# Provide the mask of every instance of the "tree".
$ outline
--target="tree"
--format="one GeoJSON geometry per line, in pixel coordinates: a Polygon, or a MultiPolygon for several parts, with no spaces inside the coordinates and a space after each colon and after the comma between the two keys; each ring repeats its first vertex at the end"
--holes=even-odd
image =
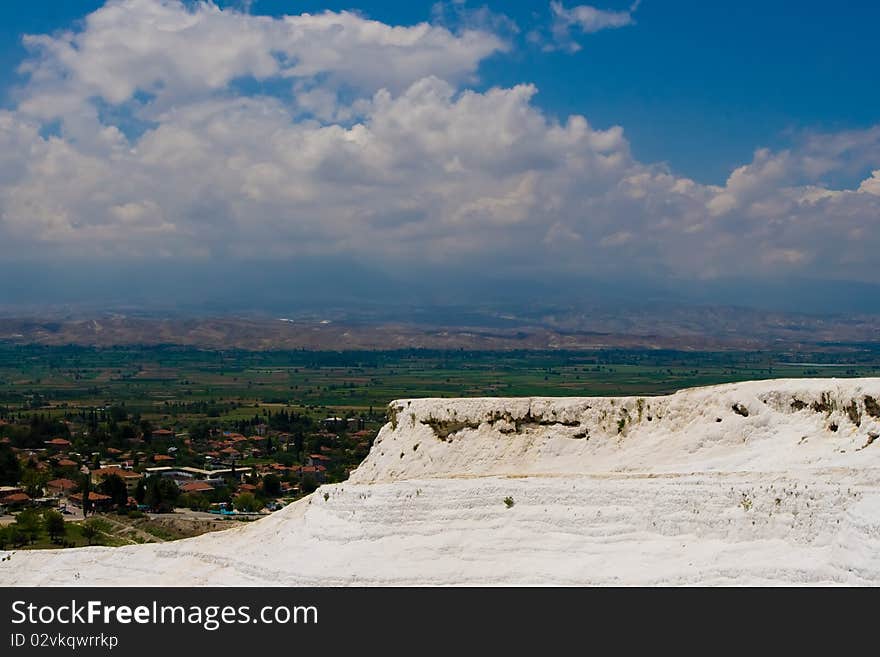
{"type": "Polygon", "coordinates": [[[172,480],[166,477],[153,475],[147,479],[144,503],[148,505],[154,512],[162,513],[171,512],[176,504],[180,495],[179,489],[176,483],[172,480]]]}
{"type": "Polygon", "coordinates": [[[286,467],[291,467],[297,464],[299,460],[296,455],[292,450],[288,452],[281,452],[276,455],[274,461],[286,467]]]}
{"type": "Polygon", "coordinates": [[[82,524],[82,535],[87,541],[89,545],[92,545],[93,539],[99,534],[99,530],[97,524],[93,518],[92,520],[86,521],[82,524]]]}
{"type": "Polygon", "coordinates": [[[258,511],[263,505],[252,493],[246,492],[238,495],[234,501],[234,505],[239,511],[248,512],[258,511]]]}
{"type": "Polygon", "coordinates": [[[302,493],[309,494],[313,492],[317,489],[318,485],[316,478],[310,473],[306,473],[302,478],[301,485],[302,493]]]}
{"type": "Polygon", "coordinates": [[[80,483],[80,491],[82,495],[82,508],[84,517],[87,516],[91,508],[91,504],[89,499],[89,495],[91,488],[90,478],[88,474],[84,474],[81,478],[80,483]]]}
{"type": "Polygon", "coordinates": [[[140,423],[140,428],[143,435],[144,441],[149,444],[151,441],[153,428],[151,423],[147,420],[142,420],[140,423]]]}
{"type": "Polygon", "coordinates": [[[21,533],[27,542],[32,544],[39,536],[41,529],[41,520],[38,513],[35,509],[29,508],[20,512],[13,524],[21,533]]]}
{"type": "Polygon", "coordinates": [[[229,488],[226,485],[215,488],[209,495],[210,501],[214,503],[230,503],[232,499],[229,488]]]}
{"type": "Polygon", "coordinates": [[[42,473],[34,467],[28,467],[23,471],[21,482],[27,494],[32,498],[41,497],[43,493],[43,487],[47,480],[46,475],[42,473]]]}
{"type": "Polygon", "coordinates": [[[211,436],[211,429],[207,422],[200,421],[189,428],[190,438],[195,442],[209,440],[211,436]]]}
{"type": "Polygon", "coordinates": [[[207,511],[210,507],[210,502],[206,496],[198,493],[188,493],[180,496],[178,503],[180,506],[188,508],[195,511],[207,511]]]}
{"type": "Polygon", "coordinates": [[[65,536],[65,522],[62,514],[54,509],[50,509],[43,513],[43,522],[47,532],[53,542],[58,542],[58,538],[65,536]]]}
{"type": "Polygon", "coordinates": [[[0,445],[0,485],[16,485],[20,481],[21,475],[21,467],[17,457],[9,445],[0,445]]]}
{"type": "Polygon", "coordinates": [[[9,544],[16,546],[24,545],[28,540],[19,527],[14,523],[5,527],[6,531],[6,536],[9,544]]]}
{"type": "Polygon", "coordinates": [[[113,422],[118,423],[126,421],[128,419],[128,415],[124,407],[118,406],[112,406],[109,410],[110,420],[113,422]]]}
{"type": "Polygon", "coordinates": [[[117,444],[121,444],[128,441],[135,439],[137,436],[136,432],[133,426],[129,424],[122,425],[119,434],[117,444]]]}
{"type": "Polygon", "coordinates": [[[146,487],[145,482],[142,477],[138,482],[135,491],[134,497],[138,504],[143,504],[145,499],[146,491],[146,487]]]}
{"type": "Polygon", "coordinates": [[[102,493],[111,497],[114,505],[120,508],[126,507],[128,502],[128,493],[126,485],[124,481],[119,475],[112,474],[104,478],[99,487],[102,493]]]}
{"type": "Polygon", "coordinates": [[[277,497],[281,495],[281,480],[277,475],[269,474],[262,479],[263,490],[266,495],[272,497],[277,497]]]}

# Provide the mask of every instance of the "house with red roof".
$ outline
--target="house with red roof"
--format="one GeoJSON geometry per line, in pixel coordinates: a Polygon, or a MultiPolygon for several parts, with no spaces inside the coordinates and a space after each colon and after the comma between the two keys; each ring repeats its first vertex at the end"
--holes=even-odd
{"type": "Polygon", "coordinates": [[[182,484],[180,487],[181,492],[186,493],[208,493],[213,492],[214,487],[204,481],[193,481],[182,484]]]}
{"type": "Polygon", "coordinates": [[[280,484],[281,491],[285,494],[294,494],[300,491],[300,487],[287,481],[282,481],[280,484]]]}
{"type": "MultiPolygon", "coordinates": [[[[110,507],[112,503],[112,499],[110,496],[92,491],[88,492],[88,498],[91,508],[96,509],[105,509],[110,507]]],[[[82,493],[71,493],[68,497],[69,501],[75,506],[79,507],[83,507],[83,497],[82,493]]]]}
{"type": "Polygon", "coordinates": [[[321,454],[309,454],[307,460],[307,464],[311,466],[325,465],[331,462],[332,460],[331,458],[325,455],[321,454]]]}
{"type": "Polygon", "coordinates": [[[314,477],[317,482],[321,483],[324,479],[324,473],[327,469],[322,466],[305,465],[300,468],[300,476],[303,477],[306,475],[310,475],[314,477]]]}
{"type": "Polygon", "coordinates": [[[22,507],[30,503],[31,499],[30,496],[23,492],[19,492],[15,493],[12,493],[0,498],[0,504],[9,507],[22,507]]]}
{"type": "Polygon", "coordinates": [[[76,488],[76,482],[67,478],[62,478],[53,480],[46,483],[46,489],[49,495],[61,496],[71,492],[76,488]]]}
{"type": "Polygon", "coordinates": [[[139,473],[114,466],[103,467],[91,471],[90,476],[91,484],[98,485],[111,475],[119,476],[126,483],[126,488],[130,494],[136,489],[138,482],[143,476],[139,473]]]}

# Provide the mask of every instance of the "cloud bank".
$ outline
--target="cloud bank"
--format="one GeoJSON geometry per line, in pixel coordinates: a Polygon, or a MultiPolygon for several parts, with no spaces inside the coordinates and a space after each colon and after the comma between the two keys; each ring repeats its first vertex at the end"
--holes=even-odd
{"type": "MultiPolygon", "coordinates": [[[[880,282],[876,259],[880,243],[880,126],[861,131],[805,135],[788,151],[759,150],[721,185],[707,185],[634,158],[621,126],[600,130],[581,115],[555,120],[540,109],[538,89],[529,84],[475,91],[481,62],[510,50],[511,44],[488,29],[451,30],[437,25],[392,26],[343,11],[274,18],[174,0],[112,0],[69,32],[25,37],[29,53],[12,107],[0,111],[0,258],[6,260],[77,259],[88,261],[244,262],[340,256],[402,270],[425,262],[440,267],[563,273],[697,278],[792,275],[880,282]],[[850,189],[836,188],[822,181],[842,171],[870,172],[850,189]]],[[[554,5],[554,11],[588,31],[626,24],[624,18],[554,5]]]]}

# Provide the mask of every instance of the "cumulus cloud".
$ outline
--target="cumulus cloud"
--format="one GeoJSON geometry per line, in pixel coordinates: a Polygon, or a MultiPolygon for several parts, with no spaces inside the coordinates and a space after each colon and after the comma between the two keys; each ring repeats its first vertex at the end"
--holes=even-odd
{"type": "Polygon", "coordinates": [[[858,191],[869,194],[880,196],[880,169],[873,171],[871,177],[863,181],[859,186],[858,191]]]}
{"type": "Polygon", "coordinates": [[[600,130],[580,115],[556,121],[540,110],[537,89],[529,84],[475,91],[467,87],[481,60],[503,48],[503,41],[482,30],[451,30],[429,25],[394,27],[348,13],[272,18],[165,0],[115,0],[88,17],[79,30],[28,39],[32,49],[16,108],[0,112],[0,258],[59,257],[243,261],[340,255],[402,268],[426,262],[451,267],[535,268],[576,272],[701,278],[798,272],[879,282],[873,262],[880,247],[880,174],[877,170],[846,190],[822,182],[831,173],[862,170],[880,163],[880,128],[840,133],[804,135],[787,151],[757,150],[751,162],[735,169],[724,185],[707,185],[634,158],[620,126],[600,130]]]}
{"type": "Polygon", "coordinates": [[[86,18],[83,29],[52,35],[27,35],[23,41],[33,54],[21,67],[30,80],[19,110],[42,119],[62,117],[76,111],[89,111],[84,105],[97,98],[116,105],[132,100],[138,94],[154,97],[158,106],[166,106],[228,88],[234,81],[246,78],[262,81],[278,78],[307,82],[319,79],[325,89],[350,88],[357,92],[373,92],[383,87],[398,92],[424,76],[435,75],[456,83],[470,79],[484,58],[508,47],[493,33],[469,28],[454,34],[445,28],[423,23],[409,27],[391,26],[347,12],[327,12],[275,18],[251,15],[205,2],[188,6],[178,0],[112,0],[86,18]]]}

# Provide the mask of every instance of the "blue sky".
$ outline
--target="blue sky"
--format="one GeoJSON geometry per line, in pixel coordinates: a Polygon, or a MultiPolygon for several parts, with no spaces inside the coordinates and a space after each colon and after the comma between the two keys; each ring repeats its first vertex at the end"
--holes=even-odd
{"type": "Polygon", "coordinates": [[[565,1],[335,2],[263,0],[195,3],[181,0],[36,0],[0,3],[0,268],[48,272],[73,267],[100,277],[129,268],[147,272],[154,262],[193,280],[207,280],[219,261],[228,277],[251,281],[254,270],[272,271],[272,280],[321,276],[350,289],[353,277],[368,288],[415,281],[453,297],[476,275],[505,294],[528,280],[536,291],[569,282],[628,291],[649,284],[723,302],[755,297],[756,290],[813,284],[829,293],[880,285],[880,86],[876,81],[876,36],[880,5],[865,2],[836,7],[813,2],[565,1]]]}
{"type": "MultiPolygon", "coordinates": [[[[678,170],[706,182],[720,183],[759,146],[782,147],[799,131],[864,128],[880,121],[880,84],[876,83],[877,27],[880,23],[880,2],[853,2],[830,11],[827,2],[766,0],[729,3],[692,0],[644,0],[635,13],[635,25],[581,37],[583,49],[574,55],[563,52],[542,53],[528,46],[488,60],[481,65],[482,86],[532,81],[540,88],[539,105],[560,116],[581,112],[598,126],[622,125],[639,160],[668,162],[678,170]]],[[[6,95],[17,77],[13,70],[25,55],[21,34],[49,32],[66,27],[104,4],[101,0],[16,0],[0,3],[0,83],[6,95]]],[[[391,24],[409,25],[431,19],[434,2],[413,0],[365,1],[255,0],[251,12],[272,15],[349,9],[391,24]]],[[[546,3],[499,0],[471,5],[488,7],[513,19],[524,33],[548,18],[549,9],[546,3]]],[[[624,10],[631,3],[610,1],[595,4],[603,9],[624,10]]],[[[218,3],[224,6],[242,6],[238,1],[218,3]]]]}

